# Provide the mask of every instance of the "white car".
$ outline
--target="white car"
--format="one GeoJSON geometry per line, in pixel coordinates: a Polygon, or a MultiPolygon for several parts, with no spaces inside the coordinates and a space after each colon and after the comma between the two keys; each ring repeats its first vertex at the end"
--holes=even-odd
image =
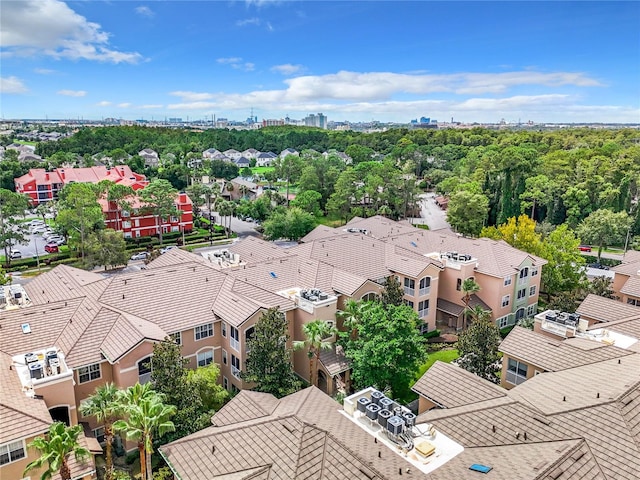
{"type": "Polygon", "coordinates": [[[163,254],[169,251],[170,250],[177,248],[177,246],[168,246],[160,250],[160,253],[163,254]]]}
{"type": "Polygon", "coordinates": [[[20,251],[15,249],[11,249],[9,253],[9,258],[12,259],[18,259],[22,258],[22,255],[20,251]]]}
{"type": "Polygon", "coordinates": [[[132,255],[130,258],[130,260],[144,260],[147,258],[148,254],[148,253],[143,251],[132,255]]]}
{"type": "Polygon", "coordinates": [[[34,234],[47,232],[47,227],[43,224],[39,224],[41,225],[37,225],[32,228],[31,231],[34,234]]]}

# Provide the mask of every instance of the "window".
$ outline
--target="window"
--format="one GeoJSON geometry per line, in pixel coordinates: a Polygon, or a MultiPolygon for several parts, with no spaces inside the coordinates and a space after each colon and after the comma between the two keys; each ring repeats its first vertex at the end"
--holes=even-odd
{"type": "Polygon", "coordinates": [[[224,349],[222,349],[222,356],[223,364],[226,365],[228,364],[227,353],[228,352],[224,349]]]}
{"type": "Polygon", "coordinates": [[[404,304],[412,308],[414,307],[414,302],[409,300],[404,299],[404,304]]]}
{"type": "Polygon", "coordinates": [[[627,300],[627,304],[633,305],[636,306],[640,306],[640,300],[631,298],[628,298],[627,300]]]}
{"type": "Polygon", "coordinates": [[[235,350],[239,352],[240,350],[239,333],[238,329],[232,326],[230,328],[230,346],[235,350]]]}
{"type": "Polygon", "coordinates": [[[229,381],[227,377],[223,377],[223,386],[225,390],[228,390],[229,388],[229,381]]]}
{"type": "Polygon", "coordinates": [[[516,385],[523,383],[527,378],[527,365],[511,358],[508,359],[508,364],[506,380],[509,383],[516,385]]]}
{"type": "Polygon", "coordinates": [[[130,229],[131,227],[131,222],[129,221],[123,221],[122,223],[122,227],[125,229],[130,229]]]}
{"type": "Polygon", "coordinates": [[[378,297],[378,295],[377,294],[373,292],[369,292],[361,297],[361,300],[366,302],[375,301],[378,297]]]}
{"type": "Polygon", "coordinates": [[[511,276],[508,276],[504,277],[504,286],[507,286],[511,285],[512,281],[512,277],[511,276]]]}
{"type": "Polygon", "coordinates": [[[195,334],[195,340],[200,340],[209,337],[213,336],[213,326],[212,322],[207,324],[201,325],[200,326],[196,326],[194,330],[195,334]]]}
{"type": "Polygon", "coordinates": [[[419,287],[419,295],[421,296],[429,294],[430,292],[431,277],[425,277],[420,280],[419,287]]]}
{"type": "Polygon", "coordinates": [[[80,384],[95,380],[101,378],[101,373],[100,364],[93,364],[88,366],[79,368],[78,371],[78,376],[80,384]]]}
{"type": "Polygon", "coordinates": [[[418,313],[420,318],[423,318],[429,315],[429,300],[423,300],[425,301],[420,301],[418,305],[418,313]]]}
{"type": "Polygon", "coordinates": [[[105,442],[105,431],[104,427],[99,427],[95,429],[93,429],[93,435],[95,439],[101,444],[105,442]]]}
{"type": "Polygon", "coordinates": [[[203,367],[209,365],[213,362],[213,350],[206,350],[206,351],[198,353],[197,356],[197,366],[199,367],[203,367]]]}
{"type": "Polygon", "coordinates": [[[130,212],[126,210],[123,210],[122,213],[122,217],[130,217],[130,212]]]}
{"type": "Polygon", "coordinates": [[[232,354],[231,357],[231,371],[233,376],[239,379],[240,379],[240,362],[239,358],[232,354]]]}
{"type": "Polygon", "coordinates": [[[531,286],[529,292],[529,296],[534,296],[536,293],[536,285],[532,285],[534,286],[531,286]]]}
{"type": "Polygon", "coordinates": [[[462,283],[462,279],[460,278],[458,278],[456,284],[456,290],[460,291],[461,289],[462,283]]]}
{"type": "Polygon", "coordinates": [[[148,356],[138,362],[139,383],[142,384],[149,382],[151,380],[152,364],[152,357],[148,356]]]}
{"type": "MultiPolygon", "coordinates": [[[[250,351],[249,342],[255,335],[255,327],[253,326],[245,330],[245,348],[247,355],[250,351]]],[[[333,322],[329,322],[327,323],[331,323],[333,322]]]]}
{"type": "Polygon", "coordinates": [[[519,278],[522,279],[528,277],[529,268],[528,267],[524,267],[524,268],[520,270],[519,278]]]}
{"type": "Polygon", "coordinates": [[[535,303],[533,304],[528,306],[527,311],[527,316],[530,317],[534,316],[536,314],[537,310],[537,303],[535,303]]]}
{"type": "Polygon", "coordinates": [[[173,223],[174,223],[178,222],[178,218],[175,216],[171,216],[170,218],[170,222],[173,223]]]}
{"type": "Polygon", "coordinates": [[[0,445],[0,465],[4,465],[15,461],[21,459],[25,457],[25,450],[24,441],[20,440],[8,444],[0,445]]]}
{"type": "Polygon", "coordinates": [[[222,336],[226,338],[227,336],[227,326],[226,322],[222,322],[221,325],[222,336]]]}
{"type": "Polygon", "coordinates": [[[498,325],[498,327],[502,329],[503,328],[507,327],[509,324],[509,315],[503,317],[501,317],[496,321],[498,325]]]}
{"type": "Polygon", "coordinates": [[[532,278],[533,276],[537,276],[538,274],[538,267],[532,267],[531,270],[531,274],[532,278]]]}
{"type": "Polygon", "coordinates": [[[405,278],[404,281],[404,293],[407,295],[414,296],[415,294],[415,279],[405,278]]]}
{"type": "Polygon", "coordinates": [[[502,307],[507,307],[510,303],[510,295],[506,295],[502,297],[502,307]]]}
{"type": "Polygon", "coordinates": [[[172,226],[171,228],[171,232],[178,232],[180,231],[178,226],[172,226]]]}
{"type": "Polygon", "coordinates": [[[519,290],[518,290],[517,294],[517,298],[518,300],[526,297],[526,288],[524,288],[519,290]]]}
{"type": "Polygon", "coordinates": [[[170,334],[170,338],[178,345],[182,345],[181,334],[181,332],[176,332],[172,334],[170,334]]]}

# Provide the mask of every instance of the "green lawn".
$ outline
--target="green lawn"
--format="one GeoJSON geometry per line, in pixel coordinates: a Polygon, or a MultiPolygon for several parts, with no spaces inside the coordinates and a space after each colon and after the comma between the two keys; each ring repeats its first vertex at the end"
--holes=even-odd
{"type": "Polygon", "coordinates": [[[416,381],[438,360],[446,363],[450,363],[458,358],[459,356],[458,350],[452,349],[442,350],[430,353],[429,352],[428,359],[420,368],[416,374],[414,380],[416,381]]]}
{"type": "Polygon", "coordinates": [[[272,171],[276,168],[274,167],[253,167],[251,168],[252,174],[258,174],[263,175],[268,172],[272,171]]]}

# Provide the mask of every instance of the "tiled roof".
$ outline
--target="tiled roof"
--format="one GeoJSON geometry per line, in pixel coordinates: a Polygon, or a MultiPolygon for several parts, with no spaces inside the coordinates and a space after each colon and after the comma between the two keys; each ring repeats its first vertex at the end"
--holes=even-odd
{"type": "Polygon", "coordinates": [[[0,445],[19,439],[45,432],[52,421],[47,407],[43,399],[30,398],[23,392],[22,385],[15,370],[10,368],[12,364],[12,357],[0,351],[0,417],[2,424],[0,431],[0,445]]]}
{"type": "Polygon", "coordinates": [[[453,364],[436,361],[414,385],[412,390],[444,408],[451,408],[506,396],[506,391],[500,387],[489,382],[453,364]]]}
{"type": "MultiPolygon", "coordinates": [[[[610,322],[606,324],[606,329],[610,331],[617,332],[640,340],[640,318],[636,317],[636,318],[622,320],[610,322]]],[[[594,324],[590,330],[602,328],[602,325],[594,324]]]]}
{"type": "Polygon", "coordinates": [[[537,333],[522,327],[516,326],[502,342],[499,347],[500,351],[510,356],[537,366],[547,371],[558,371],[603,361],[614,358],[620,358],[632,354],[633,352],[604,344],[597,344],[597,348],[588,349],[580,348],[564,341],[553,339],[543,334],[537,333]]]}
{"type": "Polygon", "coordinates": [[[319,352],[319,360],[320,362],[331,376],[337,375],[350,369],[351,367],[351,361],[345,356],[342,348],[334,346],[330,349],[324,349],[319,352]]]}
{"type": "Polygon", "coordinates": [[[627,295],[630,295],[636,297],[640,297],[640,277],[635,276],[628,279],[620,290],[620,293],[627,295]]]}
{"type": "Polygon", "coordinates": [[[254,263],[290,256],[289,250],[279,247],[271,242],[267,242],[255,237],[249,236],[228,247],[230,252],[239,254],[241,262],[254,263]]]}
{"type": "Polygon", "coordinates": [[[640,317],[640,308],[612,299],[607,298],[593,294],[589,294],[581,303],[577,309],[576,312],[587,317],[591,318],[600,322],[610,322],[625,319],[640,317]]]}
{"type": "Polygon", "coordinates": [[[87,293],[84,287],[96,282],[104,281],[105,277],[99,274],[63,265],[58,265],[50,271],[40,274],[27,283],[24,287],[29,297],[34,304],[46,304],[52,302],[85,296],[87,293]]]}
{"type": "Polygon", "coordinates": [[[453,315],[457,317],[464,311],[465,307],[441,298],[437,298],[437,309],[446,313],[453,315]]]}
{"type": "Polygon", "coordinates": [[[630,250],[624,255],[622,263],[618,265],[611,268],[616,274],[621,274],[629,276],[637,276],[640,269],[640,252],[630,250]]]}

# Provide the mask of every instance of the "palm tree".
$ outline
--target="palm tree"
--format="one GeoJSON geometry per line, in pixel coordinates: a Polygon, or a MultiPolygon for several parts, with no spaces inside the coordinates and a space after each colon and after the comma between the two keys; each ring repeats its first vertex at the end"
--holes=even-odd
{"type": "Polygon", "coordinates": [[[305,337],[305,341],[293,341],[294,350],[298,350],[308,348],[309,368],[309,381],[311,385],[316,385],[313,373],[315,369],[319,356],[321,350],[330,349],[332,346],[332,342],[326,340],[337,331],[325,321],[323,320],[315,320],[303,325],[302,330],[305,337]]]}
{"type": "Polygon", "coordinates": [[[139,383],[122,392],[121,399],[127,419],[115,421],[114,426],[115,431],[125,431],[128,439],[137,440],[140,459],[141,479],[152,480],[151,455],[153,448],[152,444],[154,433],[161,436],[168,432],[175,431],[175,425],[168,419],[176,413],[176,406],[164,404],[164,395],[153,391],[149,382],[141,386],[139,383]]]}
{"type": "Polygon", "coordinates": [[[113,424],[121,413],[122,408],[119,401],[120,395],[120,390],[112,383],[108,383],[104,385],[96,388],[95,393],[81,403],[80,408],[80,412],[82,416],[94,416],[98,422],[104,424],[105,439],[106,443],[105,452],[105,480],[111,480],[113,471],[112,456],[113,430],[113,424]]]}
{"type": "Polygon", "coordinates": [[[345,327],[351,330],[351,338],[354,339],[357,334],[357,328],[361,318],[363,308],[365,308],[365,305],[358,301],[351,299],[346,301],[344,310],[339,310],[336,312],[336,316],[342,319],[345,327]]]}
{"type": "Polygon", "coordinates": [[[462,284],[461,289],[464,294],[462,299],[465,305],[465,317],[471,312],[470,301],[472,295],[480,291],[480,287],[473,278],[466,278],[462,284]]]}
{"type": "Polygon", "coordinates": [[[46,438],[40,437],[36,437],[33,441],[29,443],[28,447],[36,449],[40,452],[40,457],[28,464],[23,473],[23,477],[31,470],[41,468],[46,465],[46,469],[42,475],[40,480],[50,479],[54,474],[59,472],[62,480],[71,480],[71,473],[68,462],[69,455],[73,454],[76,460],[81,461],[90,457],[90,452],[79,444],[78,439],[83,430],[79,424],[72,427],[67,427],[63,422],[54,422],[50,427],[46,438]]]}

